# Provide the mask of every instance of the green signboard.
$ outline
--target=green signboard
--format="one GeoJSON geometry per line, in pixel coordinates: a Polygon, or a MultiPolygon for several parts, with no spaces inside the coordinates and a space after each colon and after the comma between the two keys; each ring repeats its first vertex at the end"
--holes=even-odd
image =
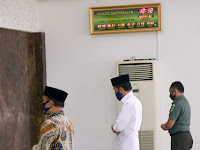
{"type": "Polygon", "coordinates": [[[157,31],[161,30],[161,13],[160,4],[148,4],[144,5],[140,5],[124,6],[106,7],[102,7],[90,8],[90,18],[91,34],[115,33],[120,32],[129,32],[150,31],[157,31]]]}

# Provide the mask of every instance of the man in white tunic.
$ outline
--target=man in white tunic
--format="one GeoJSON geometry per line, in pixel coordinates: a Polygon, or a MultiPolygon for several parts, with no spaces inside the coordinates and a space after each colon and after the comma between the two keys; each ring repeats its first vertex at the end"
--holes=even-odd
{"type": "Polygon", "coordinates": [[[134,95],[132,91],[132,87],[129,81],[129,75],[124,75],[111,79],[111,82],[113,86],[117,99],[122,102],[122,106],[121,111],[115,123],[111,127],[112,131],[117,135],[116,137],[115,150],[139,150],[139,143],[138,132],[140,129],[142,118],[142,107],[141,103],[134,95]]]}

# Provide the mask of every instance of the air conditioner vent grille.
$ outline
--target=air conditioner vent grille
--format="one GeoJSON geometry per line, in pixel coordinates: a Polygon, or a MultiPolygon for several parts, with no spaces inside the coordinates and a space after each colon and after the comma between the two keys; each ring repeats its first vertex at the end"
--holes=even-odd
{"type": "Polygon", "coordinates": [[[139,131],[139,136],[140,146],[140,150],[154,150],[154,131],[152,130],[143,130],[139,131]]]}
{"type": "Polygon", "coordinates": [[[131,64],[119,64],[118,67],[119,75],[129,74],[130,81],[140,81],[149,80],[153,80],[153,64],[151,63],[133,63],[131,64]]]}

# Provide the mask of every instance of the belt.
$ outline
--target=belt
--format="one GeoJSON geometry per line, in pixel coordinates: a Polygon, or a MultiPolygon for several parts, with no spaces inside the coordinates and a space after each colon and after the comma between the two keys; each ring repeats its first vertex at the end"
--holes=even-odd
{"type": "Polygon", "coordinates": [[[181,131],[174,133],[170,133],[170,136],[172,136],[183,133],[190,133],[190,131],[181,131]]]}

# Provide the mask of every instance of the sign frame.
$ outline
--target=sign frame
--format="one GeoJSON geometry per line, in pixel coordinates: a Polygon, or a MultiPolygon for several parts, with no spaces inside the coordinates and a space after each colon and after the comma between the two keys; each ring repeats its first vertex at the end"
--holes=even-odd
{"type": "MultiPolygon", "coordinates": [[[[161,31],[161,5],[160,3],[156,3],[154,4],[150,4],[132,5],[119,6],[101,7],[94,7],[89,9],[90,13],[90,33],[91,35],[98,34],[117,33],[121,33],[134,32],[138,32],[155,31],[161,31]],[[150,27],[126,29],[120,29],[102,30],[98,31],[94,29],[94,24],[95,17],[94,13],[97,12],[110,11],[112,14],[112,11],[129,10],[133,9],[146,8],[151,8],[153,7],[157,7],[157,18],[158,26],[156,27],[150,27]]],[[[112,20],[112,15],[108,15],[110,19],[111,18],[112,20]]],[[[123,19],[123,17],[119,18],[122,19],[123,19]]],[[[116,15],[115,16],[116,18],[116,15]]]]}

